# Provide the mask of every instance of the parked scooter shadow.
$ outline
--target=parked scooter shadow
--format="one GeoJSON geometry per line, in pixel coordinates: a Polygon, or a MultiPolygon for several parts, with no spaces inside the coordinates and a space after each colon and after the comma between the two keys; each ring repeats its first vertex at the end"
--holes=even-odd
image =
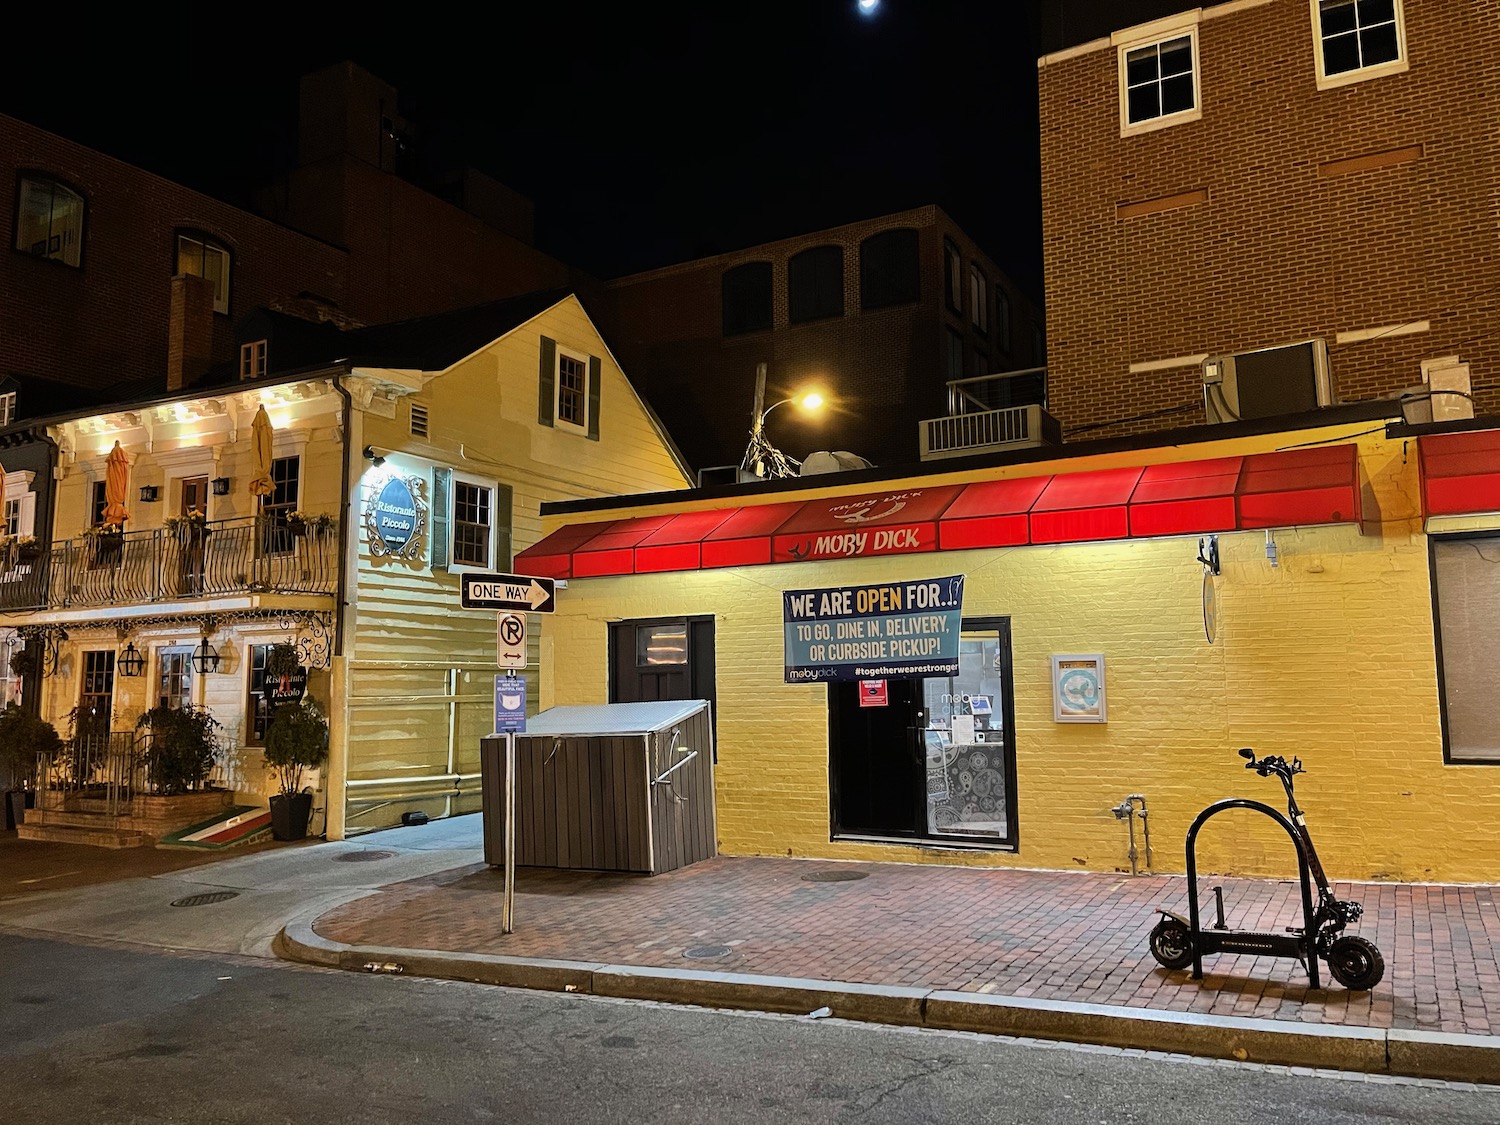
{"type": "Polygon", "coordinates": [[[1236,797],[1215,802],[1198,815],[1186,835],[1189,917],[1159,909],[1163,917],[1149,935],[1151,955],[1167,969],[1182,969],[1191,964],[1195,981],[1203,978],[1202,959],[1205,954],[1229,953],[1296,958],[1308,973],[1311,989],[1320,988],[1318,960],[1324,960],[1336,981],[1352,990],[1370,990],[1383,978],[1384,964],[1378,948],[1366,938],[1342,932],[1363,915],[1363,905],[1334,897],[1294,794],[1293,776],[1304,771],[1300,759],[1269,755],[1258,759],[1250,747],[1239,750],[1247,765],[1263,777],[1276,775],[1287,794],[1287,816],[1260,802],[1236,797]],[[1200,924],[1195,849],[1198,832],[1211,817],[1231,809],[1251,809],[1272,818],[1287,832],[1297,849],[1304,919],[1302,927],[1288,927],[1281,933],[1229,929],[1225,923],[1222,888],[1215,888],[1216,922],[1206,929],[1200,924]],[[1311,896],[1314,882],[1317,890],[1316,907],[1311,896]]]}

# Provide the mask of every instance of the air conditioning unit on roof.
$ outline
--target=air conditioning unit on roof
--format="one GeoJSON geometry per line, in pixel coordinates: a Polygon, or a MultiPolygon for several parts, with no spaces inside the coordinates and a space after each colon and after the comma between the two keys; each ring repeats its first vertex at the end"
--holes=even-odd
{"type": "Polygon", "coordinates": [[[1202,363],[1202,380],[1206,415],[1209,423],[1227,422],[1306,412],[1333,405],[1337,400],[1325,339],[1313,339],[1282,346],[1210,357],[1202,363]]]}

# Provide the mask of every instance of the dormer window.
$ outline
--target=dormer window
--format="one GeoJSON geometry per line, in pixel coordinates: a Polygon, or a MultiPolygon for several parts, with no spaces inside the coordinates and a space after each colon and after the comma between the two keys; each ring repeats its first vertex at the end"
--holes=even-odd
{"type": "Polygon", "coordinates": [[[206,236],[190,233],[178,233],[177,238],[175,274],[203,277],[213,285],[214,312],[224,314],[229,312],[231,254],[227,248],[206,236]]]}
{"type": "Polygon", "coordinates": [[[8,426],[14,422],[16,415],[17,392],[0,393],[0,427],[8,426]]]}
{"type": "Polygon", "coordinates": [[[28,174],[21,176],[15,227],[16,233],[15,248],[25,253],[75,267],[80,266],[84,215],[84,202],[81,195],[54,179],[28,174]]]}
{"type": "Polygon", "coordinates": [[[267,371],[267,339],[262,339],[240,345],[240,365],[239,376],[241,380],[257,379],[264,376],[267,371]]]}

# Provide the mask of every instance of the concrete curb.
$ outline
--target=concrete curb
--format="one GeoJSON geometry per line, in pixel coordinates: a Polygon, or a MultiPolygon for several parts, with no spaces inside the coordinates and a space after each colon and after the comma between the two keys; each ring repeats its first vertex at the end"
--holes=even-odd
{"type": "Polygon", "coordinates": [[[272,944],[281,959],[353,971],[387,973],[696,1006],[805,1014],[827,1007],[834,1017],[859,1021],[1029,1037],[1247,1061],[1493,1084],[1500,1083],[1500,1037],[1300,1023],[947,991],[684,969],[671,969],[343,944],[316,935],[309,920],[287,923],[272,944]]]}

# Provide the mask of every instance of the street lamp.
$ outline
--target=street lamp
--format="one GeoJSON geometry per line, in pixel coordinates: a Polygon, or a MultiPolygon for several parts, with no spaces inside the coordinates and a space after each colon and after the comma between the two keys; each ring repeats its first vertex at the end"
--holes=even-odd
{"type": "Polygon", "coordinates": [[[823,406],[825,400],[822,395],[812,390],[784,398],[767,406],[763,406],[767,365],[761,362],[757,367],[754,403],[750,441],[741,464],[741,469],[752,473],[756,477],[789,477],[797,475],[798,461],[787,456],[769,442],[764,433],[766,419],[775,408],[788,402],[795,403],[805,410],[815,411],[823,406]]]}

